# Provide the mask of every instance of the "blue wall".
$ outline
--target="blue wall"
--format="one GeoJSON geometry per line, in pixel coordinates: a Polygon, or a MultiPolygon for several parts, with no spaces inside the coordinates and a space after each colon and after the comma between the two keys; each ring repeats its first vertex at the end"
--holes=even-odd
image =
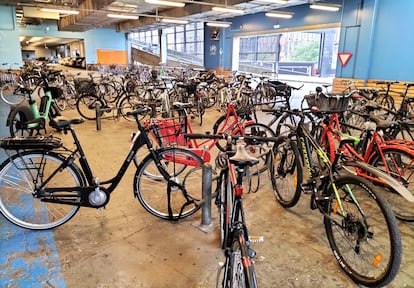
{"type": "MultiPolygon", "coordinates": [[[[18,69],[23,65],[22,60],[21,49],[19,41],[19,37],[16,18],[15,17],[15,8],[10,6],[0,6],[0,63],[8,63],[12,65],[11,68],[18,69]]],[[[5,69],[9,67],[1,65],[0,69],[5,69]]]]}
{"type": "Polygon", "coordinates": [[[400,0],[396,1],[390,0],[377,0],[378,9],[377,10],[376,20],[374,24],[374,35],[372,45],[371,55],[372,59],[368,74],[370,79],[383,79],[407,81],[414,81],[414,34],[413,30],[414,26],[414,1],[410,0],[400,0]]]}

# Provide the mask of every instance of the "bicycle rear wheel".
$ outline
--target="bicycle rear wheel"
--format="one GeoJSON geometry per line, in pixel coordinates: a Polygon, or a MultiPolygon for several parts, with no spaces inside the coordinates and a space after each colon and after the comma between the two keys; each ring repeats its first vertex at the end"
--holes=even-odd
{"type": "MultiPolygon", "coordinates": [[[[27,151],[22,153],[14,155],[3,163],[0,168],[0,212],[11,222],[21,227],[34,230],[43,230],[53,228],[63,224],[69,220],[77,213],[79,206],[73,205],[52,203],[41,201],[44,199],[58,199],[61,194],[66,194],[69,192],[60,192],[53,195],[44,195],[34,196],[34,193],[42,193],[39,191],[35,191],[35,186],[38,186],[54,172],[57,172],[46,186],[46,188],[59,187],[77,187],[84,184],[83,179],[77,167],[72,165],[56,170],[62,163],[64,159],[58,154],[51,152],[27,151]]],[[[74,194],[73,201],[79,201],[79,197],[74,194]]]]}
{"type": "Polygon", "coordinates": [[[223,282],[222,288],[223,287],[233,288],[238,287],[253,288],[257,287],[257,283],[253,260],[248,246],[248,239],[245,239],[245,234],[244,229],[238,228],[234,233],[230,250],[225,252],[226,254],[226,263],[223,282]]]}
{"type": "Polygon", "coordinates": [[[188,217],[196,212],[200,207],[200,202],[202,199],[202,166],[203,162],[201,158],[192,152],[188,150],[177,148],[162,148],[156,151],[159,158],[160,162],[156,161],[151,154],[147,155],[138,167],[135,175],[134,184],[134,192],[142,206],[151,214],[162,219],[171,220],[176,220],[188,217]],[[160,166],[168,175],[168,180],[160,171],[160,166]]]}
{"type": "Polygon", "coordinates": [[[11,113],[9,121],[9,127],[10,135],[11,137],[20,136],[29,136],[33,135],[33,129],[29,128],[27,124],[25,123],[28,121],[24,113],[20,111],[15,110],[11,112],[11,113]]]}
{"type": "Polygon", "coordinates": [[[21,103],[25,100],[25,94],[20,87],[18,83],[6,83],[1,87],[0,92],[1,99],[6,103],[10,105],[17,105],[21,103]]]}
{"type": "Polygon", "coordinates": [[[397,223],[389,204],[378,194],[372,184],[359,177],[350,175],[341,177],[335,180],[335,184],[338,191],[345,214],[340,213],[340,206],[332,189],[328,192],[331,198],[327,204],[326,211],[327,215],[324,219],[325,230],[333,253],[340,266],[351,279],[357,283],[370,287],[378,287],[386,285],[392,281],[398,272],[401,263],[402,245],[397,223]]]}
{"type": "MultiPolygon", "coordinates": [[[[414,158],[408,153],[403,150],[397,150],[395,149],[383,151],[383,159],[379,154],[370,161],[371,165],[385,172],[389,172],[391,176],[400,182],[414,195],[414,177],[413,173],[414,165],[414,158]]],[[[392,187],[383,194],[384,197],[391,206],[397,218],[406,221],[414,221],[414,203],[410,202],[394,191],[393,191],[392,187]]]]}
{"type": "Polygon", "coordinates": [[[302,192],[301,186],[303,179],[303,171],[300,159],[300,153],[293,139],[287,139],[286,139],[276,147],[274,161],[271,172],[271,178],[274,192],[277,200],[283,207],[287,208],[295,206],[299,200],[302,192]]]}

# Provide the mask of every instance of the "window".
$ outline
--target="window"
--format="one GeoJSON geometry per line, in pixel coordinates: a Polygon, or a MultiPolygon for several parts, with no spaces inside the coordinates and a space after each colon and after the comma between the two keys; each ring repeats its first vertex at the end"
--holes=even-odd
{"type": "Polygon", "coordinates": [[[244,36],[240,37],[239,46],[239,71],[258,73],[271,72],[282,74],[313,76],[321,75],[323,77],[329,77],[334,75],[336,61],[335,56],[337,44],[339,37],[339,28],[334,28],[315,31],[294,32],[286,33],[257,35],[253,36],[244,36]],[[324,45],[322,50],[321,45],[324,45]]]}

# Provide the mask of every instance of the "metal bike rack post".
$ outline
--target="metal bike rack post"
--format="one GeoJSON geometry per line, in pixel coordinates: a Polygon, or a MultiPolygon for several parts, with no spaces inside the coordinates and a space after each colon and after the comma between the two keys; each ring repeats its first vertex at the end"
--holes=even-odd
{"type": "Polygon", "coordinates": [[[211,220],[211,201],[212,179],[212,167],[209,163],[204,163],[202,167],[202,194],[203,200],[201,222],[201,226],[210,226],[212,221],[211,220]]]}
{"type": "Polygon", "coordinates": [[[97,102],[95,107],[96,115],[96,128],[99,132],[101,129],[101,113],[100,104],[101,103],[97,102]]]}

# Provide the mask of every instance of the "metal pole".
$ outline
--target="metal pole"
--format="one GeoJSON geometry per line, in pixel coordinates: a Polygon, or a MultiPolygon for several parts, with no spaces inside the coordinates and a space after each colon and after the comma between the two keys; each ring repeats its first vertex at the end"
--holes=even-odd
{"type": "Polygon", "coordinates": [[[95,107],[96,113],[96,128],[99,132],[101,129],[101,115],[100,104],[101,103],[97,102],[95,107]]]}
{"type": "Polygon", "coordinates": [[[212,167],[209,163],[204,163],[202,167],[202,190],[203,204],[202,208],[201,225],[204,226],[210,226],[212,221],[211,220],[211,200],[212,178],[212,167]]]}

